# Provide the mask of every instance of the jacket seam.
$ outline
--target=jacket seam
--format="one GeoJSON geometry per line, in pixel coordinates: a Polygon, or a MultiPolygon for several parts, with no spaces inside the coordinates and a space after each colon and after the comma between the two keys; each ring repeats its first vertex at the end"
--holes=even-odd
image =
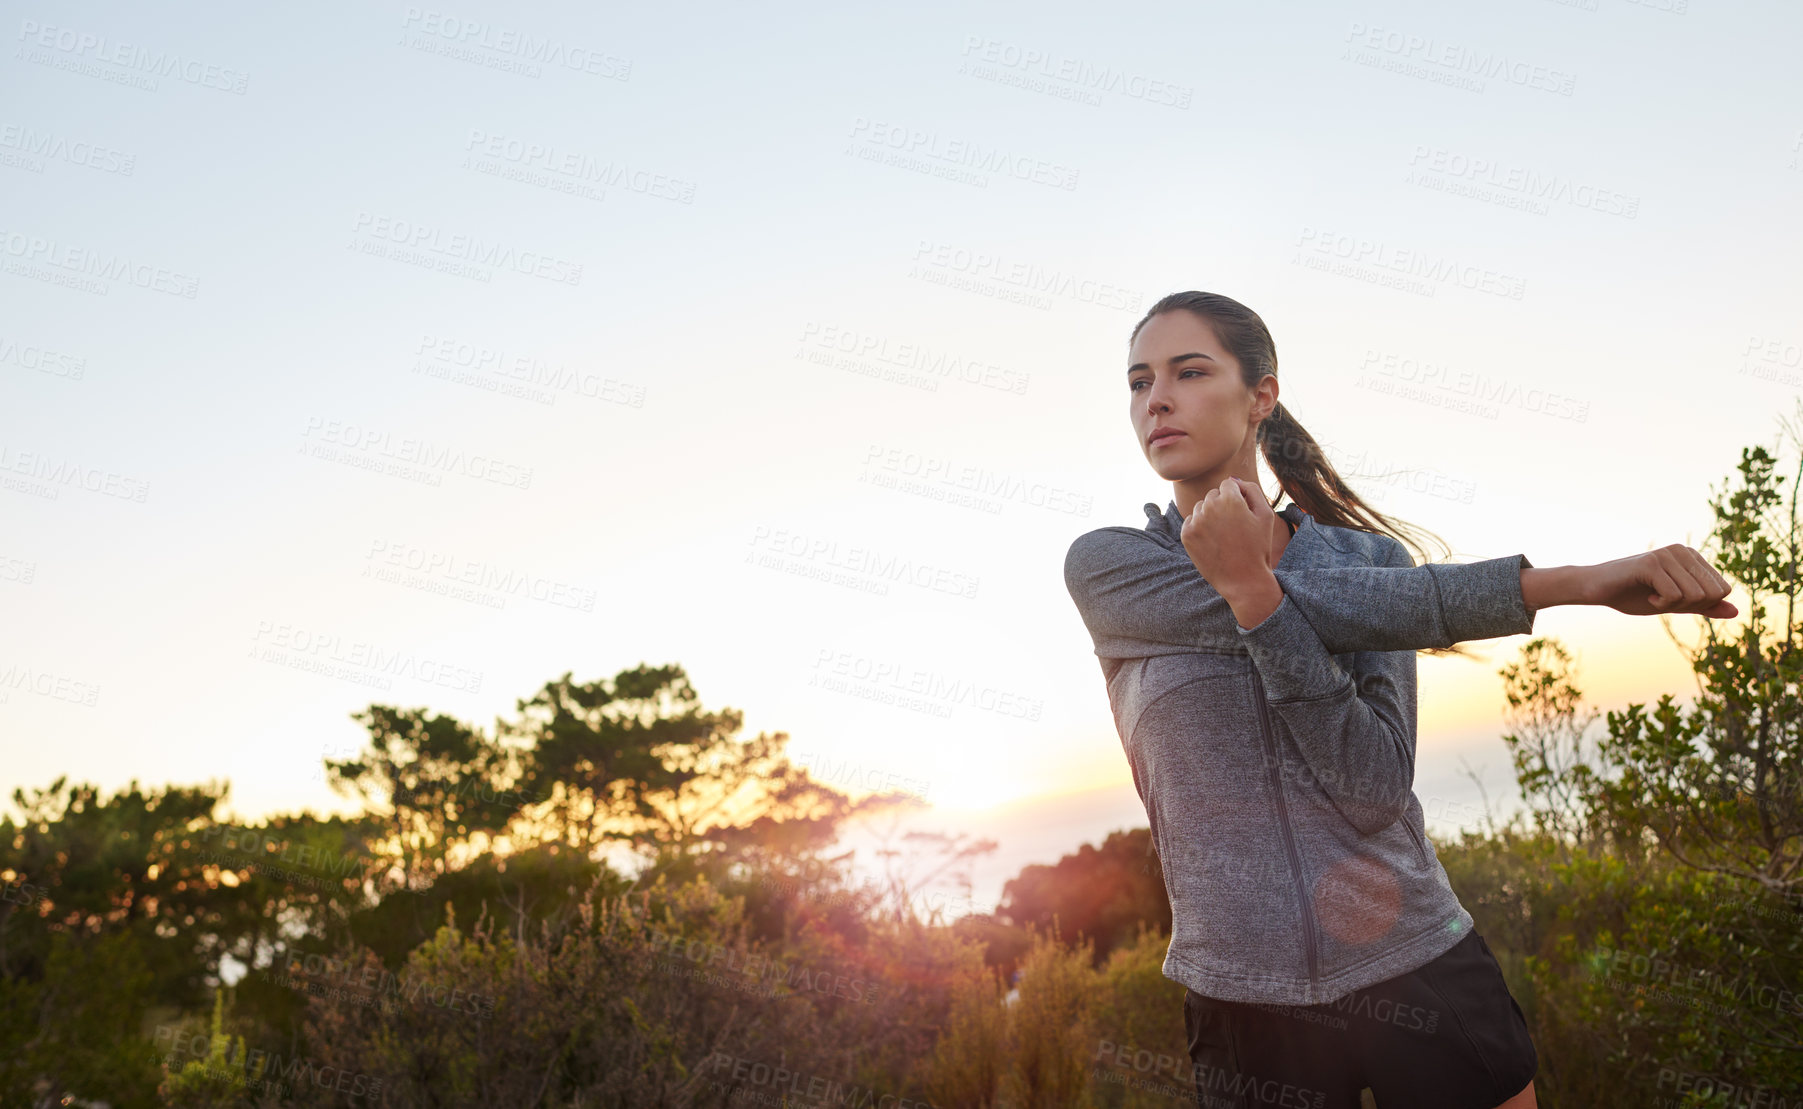
{"type": "Polygon", "coordinates": [[[1272,699],[1267,699],[1267,704],[1274,706],[1278,705],[1303,704],[1340,698],[1349,690],[1356,694],[1356,684],[1349,680],[1346,684],[1328,693],[1307,697],[1272,699]]]}
{"type": "Polygon", "coordinates": [[[1145,716],[1164,699],[1174,693],[1200,682],[1223,677],[1232,677],[1233,675],[1204,674],[1187,679],[1159,694],[1141,709],[1135,718],[1128,736],[1129,743],[1135,738],[1145,716]]]}

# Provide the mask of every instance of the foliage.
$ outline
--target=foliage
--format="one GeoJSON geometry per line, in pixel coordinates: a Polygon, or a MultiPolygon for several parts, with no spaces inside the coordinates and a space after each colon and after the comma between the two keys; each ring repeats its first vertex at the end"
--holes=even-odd
{"type": "Polygon", "coordinates": [[[1089,942],[1085,941],[1071,947],[1059,942],[1055,933],[1034,932],[1034,941],[1022,963],[1018,1000],[1011,1011],[1009,1048],[1012,1065],[1003,1075],[1011,1106],[1080,1109],[1091,1105],[1087,1068],[1096,1041],[1090,1023],[1098,989],[1089,942]]]}
{"type": "Polygon", "coordinates": [[[1120,943],[1127,942],[1143,921],[1167,933],[1171,930],[1171,909],[1149,828],[1110,832],[1099,848],[1087,843],[1052,866],[1030,865],[1005,884],[998,917],[1017,926],[1049,927],[1055,916],[1071,935],[1088,937],[1093,940],[1096,960],[1100,963],[1120,943]]]}
{"type": "Polygon", "coordinates": [[[929,1086],[934,1102],[978,1109],[994,1109],[1002,1070],[1009,1028],[1008,1013],[1001,975],[985,963],[976,947],[966,949],[955,965],[950,986],[951,1004],[944,1030],[935,1043],[929,1069],[929,1086]]]}
{"type": "MultiPolygon", "coordinates": [[[[230,1036],[225,1031],[226,1002],[223,989],[215,991],[215,1003],[205,1041],[205,1055],[181,1060],[183,1053],[192,1056],[199,1053],[187,1051],[171,1051],[164,1065],[166,1077],[157,1092],[165,1105],[178,1109],[235,1109],[252,1104],[251,1092],[263,1084],[268,1061],[266,1056],[251,1060],[242,1035],[230,1036]]],[[[182,1047],[187,1048],[187,1038],[183,1036],[182,1047]]],[[[172,1046],[177,1037],[169,1036],[172,1046]]]]}
{"type": "Polygon", "coordinates": [[[1602,755],[1621,772],[1600,785],[1596,804],[1602,818],[1617,828],[1643,829],[1684,866],[1749,879],[1778,894],[1803,891],[1803,626],[1797,608],[1803,541],[1798,525],[1797,477],[1803,476],[1803,452],[1799,456],[1787,500],[1776,458],[1762,447],[1744,449],[1738,469],[1740,484],[1710,499],[1716,522],[1708,549],[1721,572],[1748,593],[1745,623],[1728,635],[1704,620],[1705,640],[1691,655],[1700,688],[1694,705],[1678,706],[1667,693],[1650,712],[1640,704],[1610,714],[1602,755]]]}
{"type": "MultiPolygon", "coordinates": [[[[845,823],[909,805],[901,794],[850,799],[789,762],[783,732],[740,738],[737,710],[705,711],[680,666],[637,666],[589,683],[556,678],[489,733],[428,709],[370,705],[366,751],[326,761],[327,778],[362,809],[348,818],[281,813],[249,824],[221,818],[226,785],[101,791],[64,780],[14,798],[0,834],[0,1104],[228,1109],[329,1104],[708,1107],[801,1100],[1022,1109],[1053,1106],[1142,1109],[1191,1099],[1180,986],[1162,973],[1171,913],[1147,829],[1127,829],[1008,881],[996,913],[950,913],[929,889],[996,845],[962,835],[912,830],[902,842],[933,854],[923,878],[897,869],[904,852],[882,839],[883,881],[853,888],[834,846],[845,823]]],[[[1569,651],[1552,637],[1535,637],[1502,672],[1508,749],[1525,811],[1437,849],[1450,881],[1495,953],[1539,1050],[1538,1101],[1549,1109],[1770,1103],[1803,1089],[1803,816],[1800,798],[1797,485],[1770,451],[1743,450],[1736,484],[1714,497],[1709,558],[1751,598],[1742,623],[1707,622],[1691,657],[1699,696],[1601,713],[1585,705],[1569,651]]]]}

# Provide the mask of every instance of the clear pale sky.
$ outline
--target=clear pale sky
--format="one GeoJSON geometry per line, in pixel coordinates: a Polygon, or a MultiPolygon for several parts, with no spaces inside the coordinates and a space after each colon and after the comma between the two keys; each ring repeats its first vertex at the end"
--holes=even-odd
{"type": "MultiPolygon", "coordinates": [[[[979,901],[1020,868],[1142,822],[1090,642],[1061,580],[1070,539],[1171,499],[1130,433],[1124,373],[1128,330],[1161,294],[1206,288],[1253,306],[1275,333],[1284,401],[1373,504],[1448,538],[1461,561],[1523,552],[1537,565],[1598,561],[1707,536],[1707,496],[1803,388],[1803,14],[1792,4],[1706,0],[1238,5],[502,5],[13,5],[0,72],[0,782],[7,793],[67,775],[109,787],[231,779],[233,816],[341,805],[316,778],[321,753],[362,745],[351,713],[373,702],[431,707],[485,725],[566,669],[586,681],[641,662],[683,664],[709,707],[733,706],[823,764],[913,780],[939,805],[914,826],[995,835],[1002,848],[976,875],[979,901]]],[[[1513,798],[1495,672],[1520,642],[1483,643],[1491,664],[1423,659],[1417,794],[1442,833],[1478,804],[1462,765],[1481,768],[1493,800],[1513,798]]],[[[1535,624],[1580,653],[1580,685],[1603,707],[1695,691],[1685,660],[1652,620],[1558,608],[1535,624]]]]}

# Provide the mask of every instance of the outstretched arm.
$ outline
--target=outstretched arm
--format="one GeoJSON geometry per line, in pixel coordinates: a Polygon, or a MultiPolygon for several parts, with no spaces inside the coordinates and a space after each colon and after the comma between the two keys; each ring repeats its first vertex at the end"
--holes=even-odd
{"type": "Polygon", "coordinates": [[[1064,579],[1102,658],[1130,658],[1200,650],[1243,651],[1239,634],[1292,606],[1308,621],[1328,654],[1444,648],[1464,641],[1531,633],[1537,610],[1562,604],[1605,605],[1635,616],[1689,611],[1715,618],[1733,618],[1739,611],[1725,599],[1729,585],[1693,548],[1675,545],[1593,566],[1535,567],[1521,554],[1469,563],[1272,570],[1264,562],[1266,528],[1243,506],[1244,519],[1218,514],[1231,503],[1211,492],[1184,523],[1184,548],[1167,548],[1142,529],[1109,526],[1080,535],[1066,552],[1064,579]]]}
{"type": "MultiPolygon", "coordinates": [[[[1595,565],[1537,569],[1522,557],[1516,598],[1530,612],[1560,604],[1602,604],[1632,615],[1692,612],[1717,619],[1737,616],[1737,608],[1725,599],[1731,587],[1696,550],[1678,543],[1655,550],[1595,565]]],[[[1251,627],[1279,609],[1290,584],[1266,564],[1276,518],[1257,487],[1230,477],[1208,492],[1184,521],[1180,540],[1198,571],[1230,601],[1241,626],[1251,627]]],[[[1437,563],[1423,568],[1446,569],[1437,563]]]]}
{"type": "MultiPolygon", "coordinates": [[[[1313,628],[1327,653],[1415,650],[1532,631],[1533,611],[1523,603],[1521,571],[1526,557],[1515,555],[1480,562],[1400,567],[1350,566],[1276,571],[1275,580],[1282,585],[1281,605],[1295,608],[1313,628]]],[[[1122,658],[1203,650],[1244,651],[1233,604],[1204,578],[1185,550],[1164,547],[1143,530],[1109,526],[1083,534],[1071,544],[1064,564],[1065,581],[1102,658],[1122,658]]]]}

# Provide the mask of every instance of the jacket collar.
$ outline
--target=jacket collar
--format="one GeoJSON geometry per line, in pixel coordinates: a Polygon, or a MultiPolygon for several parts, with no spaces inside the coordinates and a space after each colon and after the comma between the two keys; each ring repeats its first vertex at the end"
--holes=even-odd
{"type": "MultiPolygon", "coordinates": [[[[1145,527],[1161,544],[1182,551],[1181,532],[1184,519],[1173,499],[1162,512],[1154,502],[1146,502],[1143,507],[1148,517],[1145,527]]],[[[1292,502],[1275,513],[1295,525],[1295,531],[1286,547],[1283,561],[1290,561],[1290,549],[1300,543],[1313,544],[1317,538],[1316,525],[1309,515],[1292,502]]]]}

